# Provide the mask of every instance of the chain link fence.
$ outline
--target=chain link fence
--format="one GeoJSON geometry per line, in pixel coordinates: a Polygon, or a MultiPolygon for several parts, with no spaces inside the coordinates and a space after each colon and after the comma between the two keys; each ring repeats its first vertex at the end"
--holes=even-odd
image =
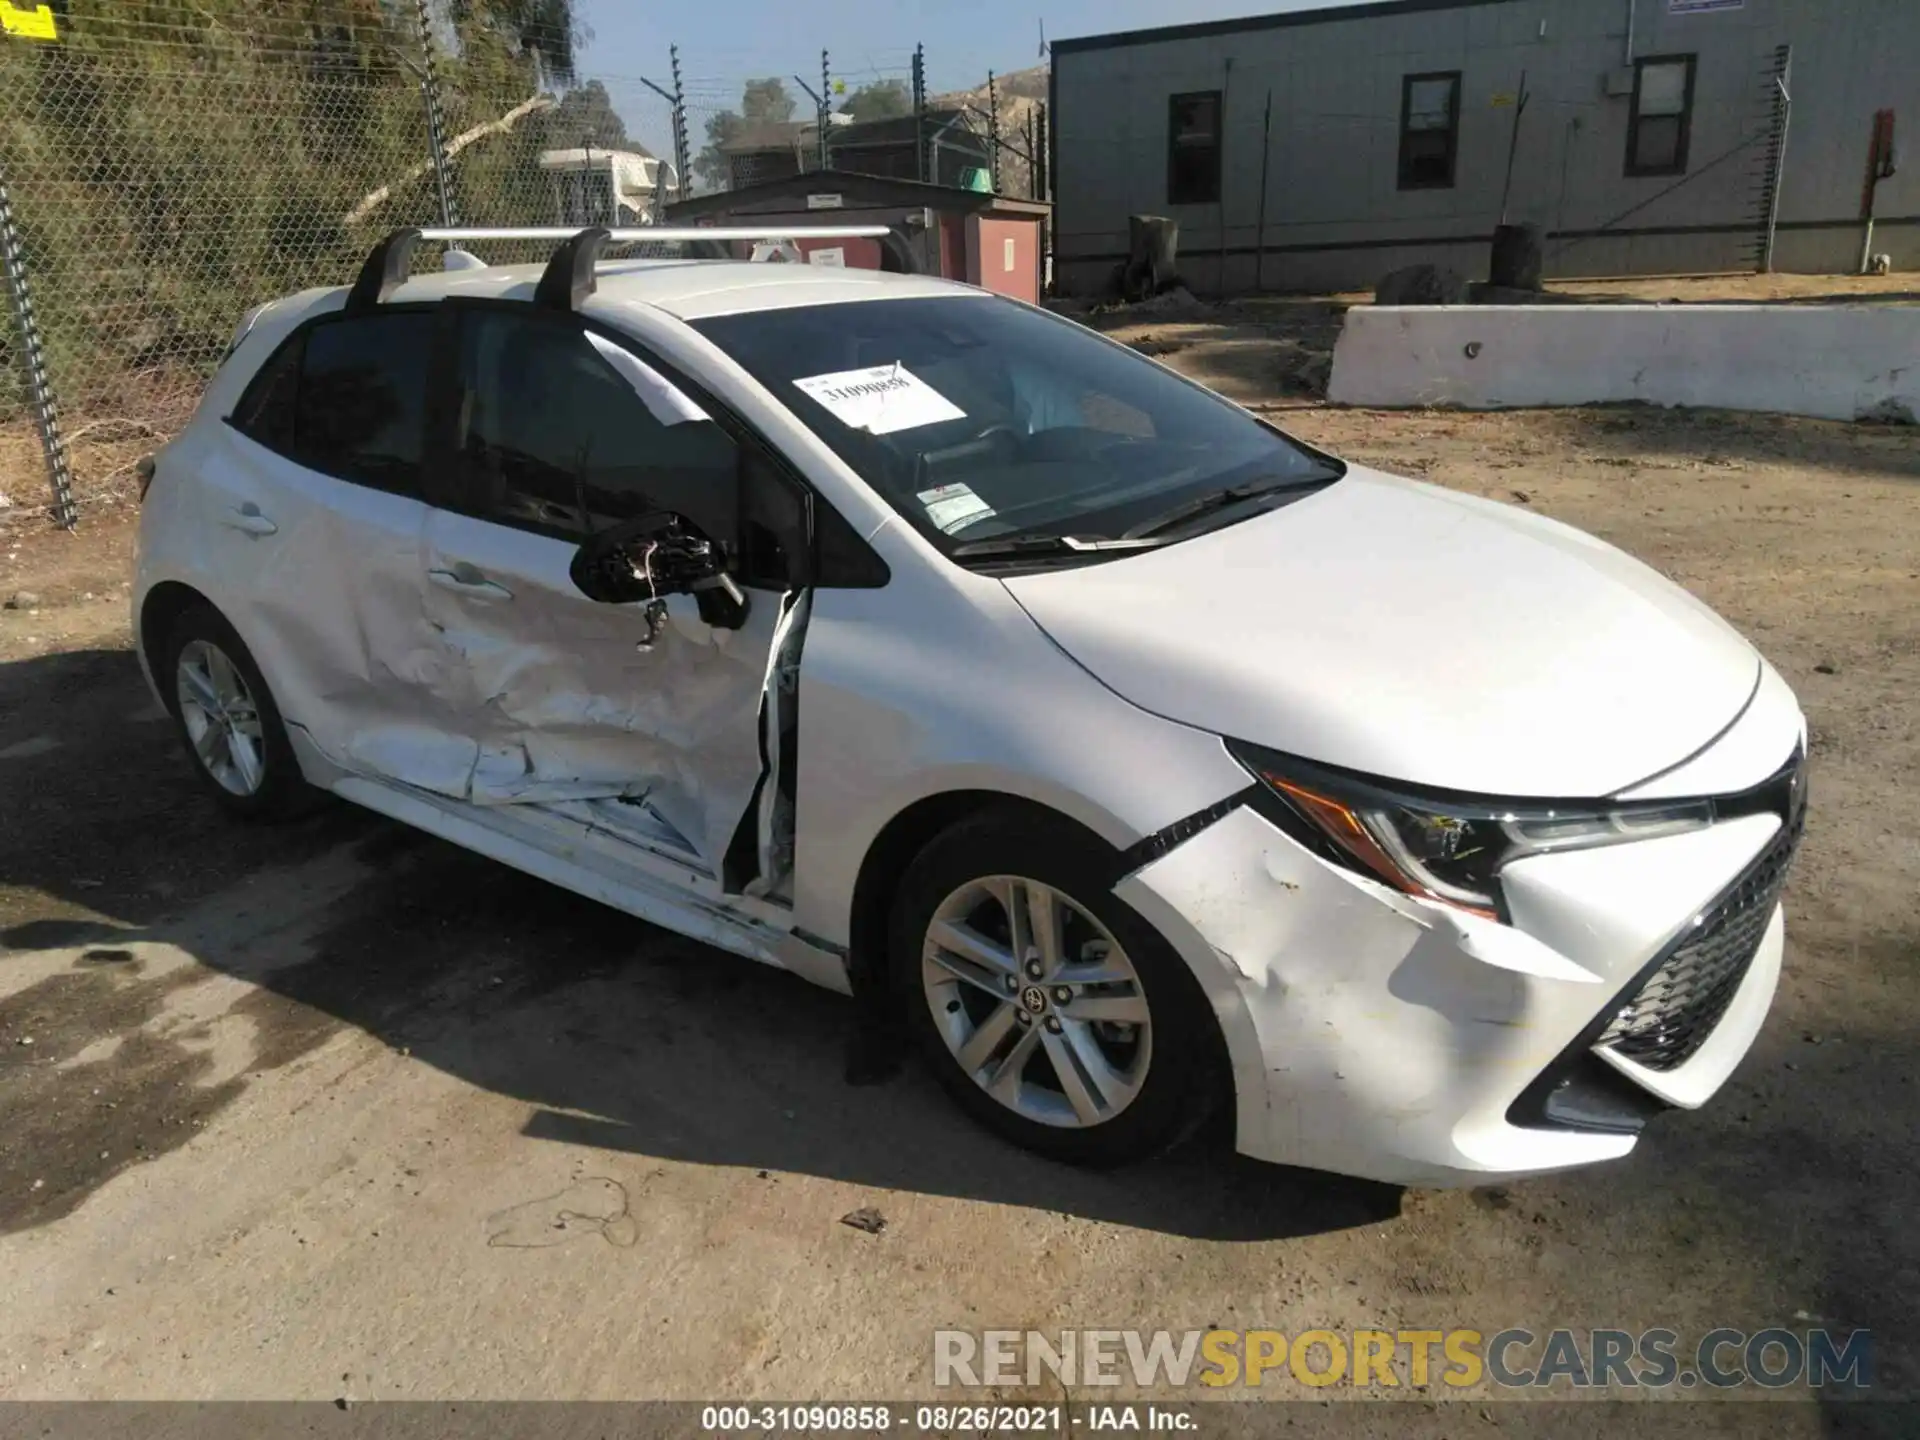
{"type": "Polygon", "coordinates": [[[78,0],[38,13],[53,35],[10,32],[0,39],[0,181],[10,202],[12,244],[2,247],[10,315],[0,342],[0,491],[17,511],[38,487],[29,464],[53,481],[53,518],[71,525],[82,507],[127,493],[139,458],[183,425],[248,306],[290,291],[349,280],[378,236],[401,224],[432,224],[449,216],[478,224],[560,222],[560,186],[541,160],[574,92],[555,83],[571,52],[571,36],[501,18],[527,9],[460,0],[322,0],[266,6],[244,0],[78,0]]]}
{"type": "MultiPolygon", "coordinates": [[[[580,74],[565,0],[67,0],[32,12],[11,6],[0,45],[0,254],[10,323],[0,327],[0,515],[30,513],[50,487],[52,519],[70,527],[87,509],[130,500],[140,459],[183,426],[250,306],[305,287],[348,283],[377,239],[400,225],[647,224],[680,198],[827,166],[884,175],[986,184],[1015,197],[1042,193],[1034,158],[1045,150],[1034,71],[945,97],[927,94],[922,50],[873,51],[843,72],[817,51],[785,74],[746,80],[683,63],[676,49],[652,77],[580,74]]],[[[544,259],[544,245],[475,246],[489,262],[544,259]]]]}

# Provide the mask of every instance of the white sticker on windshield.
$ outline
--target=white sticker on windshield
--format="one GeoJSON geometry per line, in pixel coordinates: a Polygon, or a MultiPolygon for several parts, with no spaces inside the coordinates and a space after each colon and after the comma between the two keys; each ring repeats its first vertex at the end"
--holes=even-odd
{"type": "Polygon", "coordinates": [[[994,515],[993,509],[964,483],[952,483],[917,495],[932,523],[944,533],[950,534],[977,520],[994,515]]]}
{"type": "Polygon", "coordinates": [[[795,385],[849,427],[882,435],[965,417],[965,413],[899,363],[894,364],[796,379],[795,385]]]}

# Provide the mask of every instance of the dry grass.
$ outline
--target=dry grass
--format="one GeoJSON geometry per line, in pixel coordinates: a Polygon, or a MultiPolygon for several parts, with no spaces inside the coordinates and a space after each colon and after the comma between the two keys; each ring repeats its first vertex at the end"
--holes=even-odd
{"type": "MultiPolygon", "coordinates": [[[[131,503],[136,499],[136,468],[140,459],[166,443],[190,420],[204,384],[196,373],[168,368],[156,368],[128,375],[109,402],[91,410],[62,416],[75,502],[84,525],[89,514],[131,503]]],[[[21,415],[0,423],[0,493],[9,503],[0,507],[0,527],[46,521],[52,517],[52,497],[39,435],[30,418],[21,415]]]]}

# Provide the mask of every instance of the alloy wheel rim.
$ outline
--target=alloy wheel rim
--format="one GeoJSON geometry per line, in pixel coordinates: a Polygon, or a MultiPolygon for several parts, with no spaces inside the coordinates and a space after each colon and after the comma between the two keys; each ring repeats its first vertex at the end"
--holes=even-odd
{"type": "Polygon", "coordinates": [[[955,889],[938,907],[926,930],[922,960],[922,988],[937,1028],[963,1071],[999,1104],[1028,1120],[1058,1128],[1086,1129],[1112,1121],[1138,1097],[1152,1059],[1152,1018],[1142,982],[1124,949],[1095,917],[1059,890],[1029,878],[1003,875],[979,878],[955,889]]]}
{"type": "Polygon", "coordinates": [[[180,712],[196,757],[210,776],[228,793],[243,798],[256,794],[265,780],[265,747],[258,707],[242,674],[220,647],[206,640],[193,640],[182,649],[176,668],[176,691],[180,712]]]}

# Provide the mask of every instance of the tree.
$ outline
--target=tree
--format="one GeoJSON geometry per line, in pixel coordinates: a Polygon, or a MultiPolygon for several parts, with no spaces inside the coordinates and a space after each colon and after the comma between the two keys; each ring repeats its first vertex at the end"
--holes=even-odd
{"type": "Polygon", "coordinates": [[[841,113],[851,116],[856,123],[905,116],[912,112],[912,95],[906,84],[898,79],[887,79],[862,86],[849,95],[840,108],[841,113]]]}
{"type": "Polygon", "coordinates": [[[511,41],[522,53],[537,53],[550,80],[563,84],[574,78],[577,46],[586,38],[573,12],[573,0],[453,0],[449,12],[457,30],[464,32],[472,28],[482,28],[511,41]]]}
{"type": "Polygon", "coordinates": [[[614,109],[605,86],[597,79],[568,91],[548,115],[544,126],[548,145],[554,148],[571,148],[587,146],[597,149],[630,149],[630,142],[623,120],[614,109]]]}
{"type": "Polygon", "coordinates": [[[783,81],[776,76],[748,80],[744,85],[740,111],[724,110],[710,117],[706,123],[707,145],[695,159],[694,168],[701,180],[715,188],[725,186],[731,173],[724,148],[738,137],[748,125],[782,123],[792,120],[796,106],[783,81]]]}

